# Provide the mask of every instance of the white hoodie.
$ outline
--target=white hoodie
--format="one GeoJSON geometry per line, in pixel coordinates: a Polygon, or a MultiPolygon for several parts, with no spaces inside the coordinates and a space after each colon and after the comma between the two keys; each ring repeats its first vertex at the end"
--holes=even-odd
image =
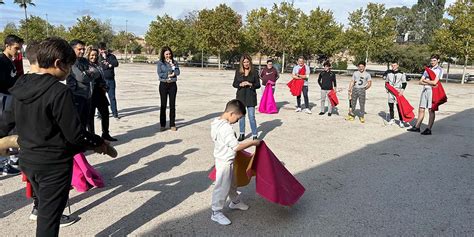
{"type": "Polygon", "coordinates": [[[212,121],[211,126],[211,137],[214,142],[214,158],[225,161],[234,160],[236,152],[235,150],[239,144],[233,129],[230,123],[226,120],[221,119],[217,118],[212,121]]]}

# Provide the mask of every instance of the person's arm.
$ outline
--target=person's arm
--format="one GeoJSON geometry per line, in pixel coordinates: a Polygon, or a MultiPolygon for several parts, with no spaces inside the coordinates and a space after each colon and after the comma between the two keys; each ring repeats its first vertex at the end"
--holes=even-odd
{"type": "Polygon", "coordinates": [[[257,146],[259,145],[261,141],[259,140],[253,140],[249,141],[243,142],[237,145],[234,149],[234,151],[241,151],[252,146],[257,146]]]}
{"type": "Polygon", "coordinates": [[[157,73],[159,77],[159,80],[167,80],[168,78],[168,72],[162,69],[163,63],[160,61],[158,61],[157,66],[157,73]]]}
{"type": "Polygon", "coordinates": [[[440,73],[436,75],[436,76],[435,80],[427,80],[425,79],[424,81],[427,85],[436,86],[440,79],[441,77],[442,79],[443,73],[442,69],[441,71],[440,69],[440,73]]]}
{"type": "Polygon", "coordinates": [[[334,90],[338,91],[337,90],[337,89],[336,74],[334,73],[332,73],[332,79],[334,90]]]}
{"type": "Polygon", "coordinates": [[[352,92],[353,87],[356,81],[355,74],[355,72],[352,77],[352,80],[350,82],[348,92],[349,90],[349,94],[353,93],[352,92]]]}
{"type": "Polygon", "coordinates": [[[318,83],[321,88],[322,88],[322,73],[324,72],[321,72],[318,77],[318,83]]]}
{"type": "Polygon", "coordinates": [[[260,140],[255,140],[239,143],[237,139],[234,134],[233,130],[230,127],[229,130],[225,130],[223,134],[222,133],[222,138],[225,144],[236,152],[241,151],[251,146],[256,146],[260,144],[260,140]]]}
{"type": "Polygon", "coordinates": [[[294,66],[293,69],[292,74],[292,78],[295,79],[301,79],[298,74],[297,66],[294,66]]]}
{"type": "Polygon", "coordinates": [[[257,89],[261,88],[261,84],[257,73],[253,73],[254,75],[254,83],[252,83],[252,87],[255,89],[257,89]]]}
{"type": "Polygon", "coordinates": [[[372,75],[368,74],[367,84],[365,88],[365,90],[368,90],[371,86],[372,83],[371,76],[372,75]]]}
{"type": "Polygon", "coordinates": [[[233,83],[233,87],[235,88],[239,88],[241,87],[242,79],[242,78],[240,74],[239,70],[236,70],[233,83]]]}
{"type": "Polygon", "coordinates": [[[91,71],[91,66],[87,60],[83,58],[81,58],[73,65],[71,69],[71,73],[73,74],[76,81],[80,82],[84,84],[90,83],[97,75],[98,71],[91,71]]]}
{"type": "Polygon", "coordinates": [[[90,147],[98,147],[104,145],[104,140],[100,137],[94,134],[88,132],[82,128],[79,116],[74,106],[71,90],[64,90],[57,94],[52,103],[52,110],[51,110],[53,118],[58,125],[62,133],[67,141],[72,144],[80,147],[83,149],[90,147]]]}
{"type": "Polygon", "coordinates": [[[109,64],[110,65],[112,66],[110,67],[118,67],[119,65],[119,63],[115,55],[111,54],[109,54],[108,60],[107,60],[109,64]]]}
{"type": "Polygon", "coordinates": [[[309,79],[310,73],[311,73],[310,68],[309,66],[305,65],[306,69],[306,74],[305,74],[303,79],[309,79]]]}
{"type": "Polygon", "coordinates": [[[180,70],[177,62],[175,61],[173,62],[175,67],[174,72],[174,76],[179,76],[180,74],[180,70]]]}
{"type": "Polygon", "coordinates": [[[275,81],[279,79],[280,75],[277,69],[276,71],[276,68],[273,68],[276,76],[275,77],[275,81]]]}
{"type": "Polygon", "coordinates": [[[2,138],[8,136],[10,132],[14,129],[15,125],[16,125],[15,120],[14,107],[13,109],[14,103],[12,100],[12,106],[11,110],[4,111],[2,115],[0,117],[0,138],[2,138]]]}

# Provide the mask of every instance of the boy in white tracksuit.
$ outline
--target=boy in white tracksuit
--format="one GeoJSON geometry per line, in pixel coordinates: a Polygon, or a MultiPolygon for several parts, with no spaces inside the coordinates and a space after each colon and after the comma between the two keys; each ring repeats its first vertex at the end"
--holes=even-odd
{"type": "Polygon", "coordinates": [[[213,120],[211,127],[211,134],[214,144],[214,153],[216,173],[216,177],[215,186],[212,195],[212,213],[211,220],[212,220],[222,225],[228,225],[232,222],[222,213],[227,197],[229,197],[231,201],[229,205],[231,209],[247,210],[249,207],[241,201],[237,192],[237,188],[233,179],[233,165],[235,157],[237,151],[243,150],[251,146],[258,146],[261,140],[253,140],[239,144],[236,136],[231,124],[236,123],[241,117],[245,116],[246,112],[245,106],[241,101],[234,99],[227,103],[224,113],[219,117],[213,120]]]}

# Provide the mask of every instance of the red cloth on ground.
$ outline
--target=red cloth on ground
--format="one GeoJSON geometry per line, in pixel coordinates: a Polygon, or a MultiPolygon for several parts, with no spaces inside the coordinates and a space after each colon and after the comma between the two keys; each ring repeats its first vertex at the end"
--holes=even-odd
{"type": "Polygon", "coordinates": [[[395,87],[391,86],[387,81],[385,84],[386,89],[392,94],[394,95],[397,101],[397,105],[400,112],[402,116],[402,120],[405,122],[409,122],[415,118],[415,115],[413,111],[414,109],[406,99],[403,95],[399,95],[399,93],[395,87]]]}
{"type": "Polygon", "coordinates": [[[339,103],[339,101],[335,90],[333,89],[328,93],[328,97],[332,107],[336,107],[339,103]]]}
{"type": "Polygon", "coordinates": [[[276,104],[274,97],[271,83],[267,83],[265,87],[265,89],[262,95],[262,96],[259,107],[259,112],[269,114],[278,113],[277,107],[276,104]]]}
{"type": "MultiPolygon", "coordinates": [[[[290,206],[296,203],[306,190],[284,166],[262,140],[260,145],[256,149],[256,151],[249,163],[247,170],[246,168],[247,177],[256,176],[256,192],[264,198],[274,203],[286,206],[290,206]]],[[[215,180],[215,169],[208,175],[211,180],[215,180]]],[[[237,176],[241,176],[242,169],[239,170],[235,169],[234,174],[237,176]]]]}
{"type": "Polygon", "coordinates": [[[102,178],[100,174],[89,164],[84,154],[83,153],[79,153],[74,156],[73,161],[73,175],[72,179],[71,184],[78,192],[84,192],[88,190],[92,187],[96,187],[99,188],[104,187],[104,183],[102,178]]]}
{"type": "MultiPolygon", "coordinates": [[[[436,86],[432,87],[432,108],[430,108],[434,111],[438,111],[440,105],[446,103],[447,101],[447,96],[441,82],[441,80],[439,80],[436,86]]],[[[435,80],[436,76],[436,75],[433,70],[432,71],[429,67],[425,67],[425,71],[426,71],[430,78],[430,80],[435,80]]]]}
{"type": "MultiPolygon", "coordinates": [[[[292,79],[287,85],[290,89],[291,94],[294,96],[300,96],[304,85],[304,80],[302,79],[292,79]]],[[[298,75],[306,75],[306,67],[305,65],[299,70],[298,75]]]]}

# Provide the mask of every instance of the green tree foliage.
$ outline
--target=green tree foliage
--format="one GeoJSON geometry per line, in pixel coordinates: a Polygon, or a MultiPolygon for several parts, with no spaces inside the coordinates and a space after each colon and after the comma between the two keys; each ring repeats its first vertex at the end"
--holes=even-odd
{"type": "Polygon", "coordinates": [[[396,33],[393,29],[394,22],[393,18],[387,16],[385,6],[382,4],[369,3],[365,9],[358,9],[351,13],[349,17],[349,28],[346,32],[345,36],[346,42],[351,53],[358,58],[363,58],[367,61],[372,57],[376,57],[378,53],[392,46],[396,33]]]}
{"type": "Polygon", "coordinates": [[[415,18],[414,31],[418,34],[417,38],[419,43],[427,44],[432,41],[433,34],[435,30],[439,28],[442,24],[442,22],[446,0],[418,0],[417,4],[413,5],[412,9],[413,13],[416,17],[415,18]]]}
{"type": "Polygon", "coordinates": [[[242,23],[241,16],[225,4],[222,4],[211,10],[205,9],[200,11],[198,15],[198,19],[196,23],[197,34],[201,41],[201,47],[210,52],[218,55],[219,59],[219,69],[220,67],[220,56],[225,53],[230,52],[238,48],[240,44],[242,23]]]}
{"type": "Polygon", "coordinates": [[[391,8],[387,10],[387,16],[393,18],[395,21],[395,29],[397,33],[397,36],[402,36],[402,37],[407,33],[413,31],[415,28],[415,24],[417,16],[414,13],[411,8],[404,6],[403,7],[399,7],[391,8]]]}
{"type": "Polygon", "coordinates": [[[29,36],[29,40],[32,41],[39,41],[43,40],[48,37],[47,36],[47,26],[48,28],[49,26],[48,31],[53,29],[54,27],[51,25],[47,23],[47,21],[38,16],[30,16],[28,20],[28,24],[27,25],[25,20],[20,20],[20,26],[19,33],[22,37],[26,37],[26,32],[28,28],[29,36]]]}
{"type": "Polygon", "coordinates": [[[112,41],[110,48],[114,50],[118,50],[119,52],[124,53],[125,51],[126,46],[128,47],[133,40],[134,42],[135,37],[133,33],[123,31],[119,31],[115,36],[112,41]]]}
{"type": "Polygon", "coordinates": [[[156,20],[152,21],[147,32],[145,36],[145,41],[155,49],[158,54],[160,49],[164,46],[169,46],[173,51],[176,56],[182,56],[184,51],[186,51],[185,46],[184,40],[186,36],[185,33],[185,24],[183,20],[176,20],[166,14],[162,17],[158,16],[156,20]]]}
{"type": "Polygon", "coordinates": [[[14,3],[17,4],[18,4],[18,6],[24,9],[25,20],[26,24],[25,37],[25,42],[28,43],[28,25],[27,8],[29,6],[35,6],[35,5],[32,0],[14,0],[14,3]]]}
{"type": "Polygon", "coordinates": [[[100,42],[104,42],[108,44],[111,43],[113,36],[113,31],[111,25],[109,21],[103,22],[93,18],[88,15],[77,19],[76,24],[72,26],[69,30],[71,39],[79,39],[83,41],[88,45],[96,45],[100,42]]]}

